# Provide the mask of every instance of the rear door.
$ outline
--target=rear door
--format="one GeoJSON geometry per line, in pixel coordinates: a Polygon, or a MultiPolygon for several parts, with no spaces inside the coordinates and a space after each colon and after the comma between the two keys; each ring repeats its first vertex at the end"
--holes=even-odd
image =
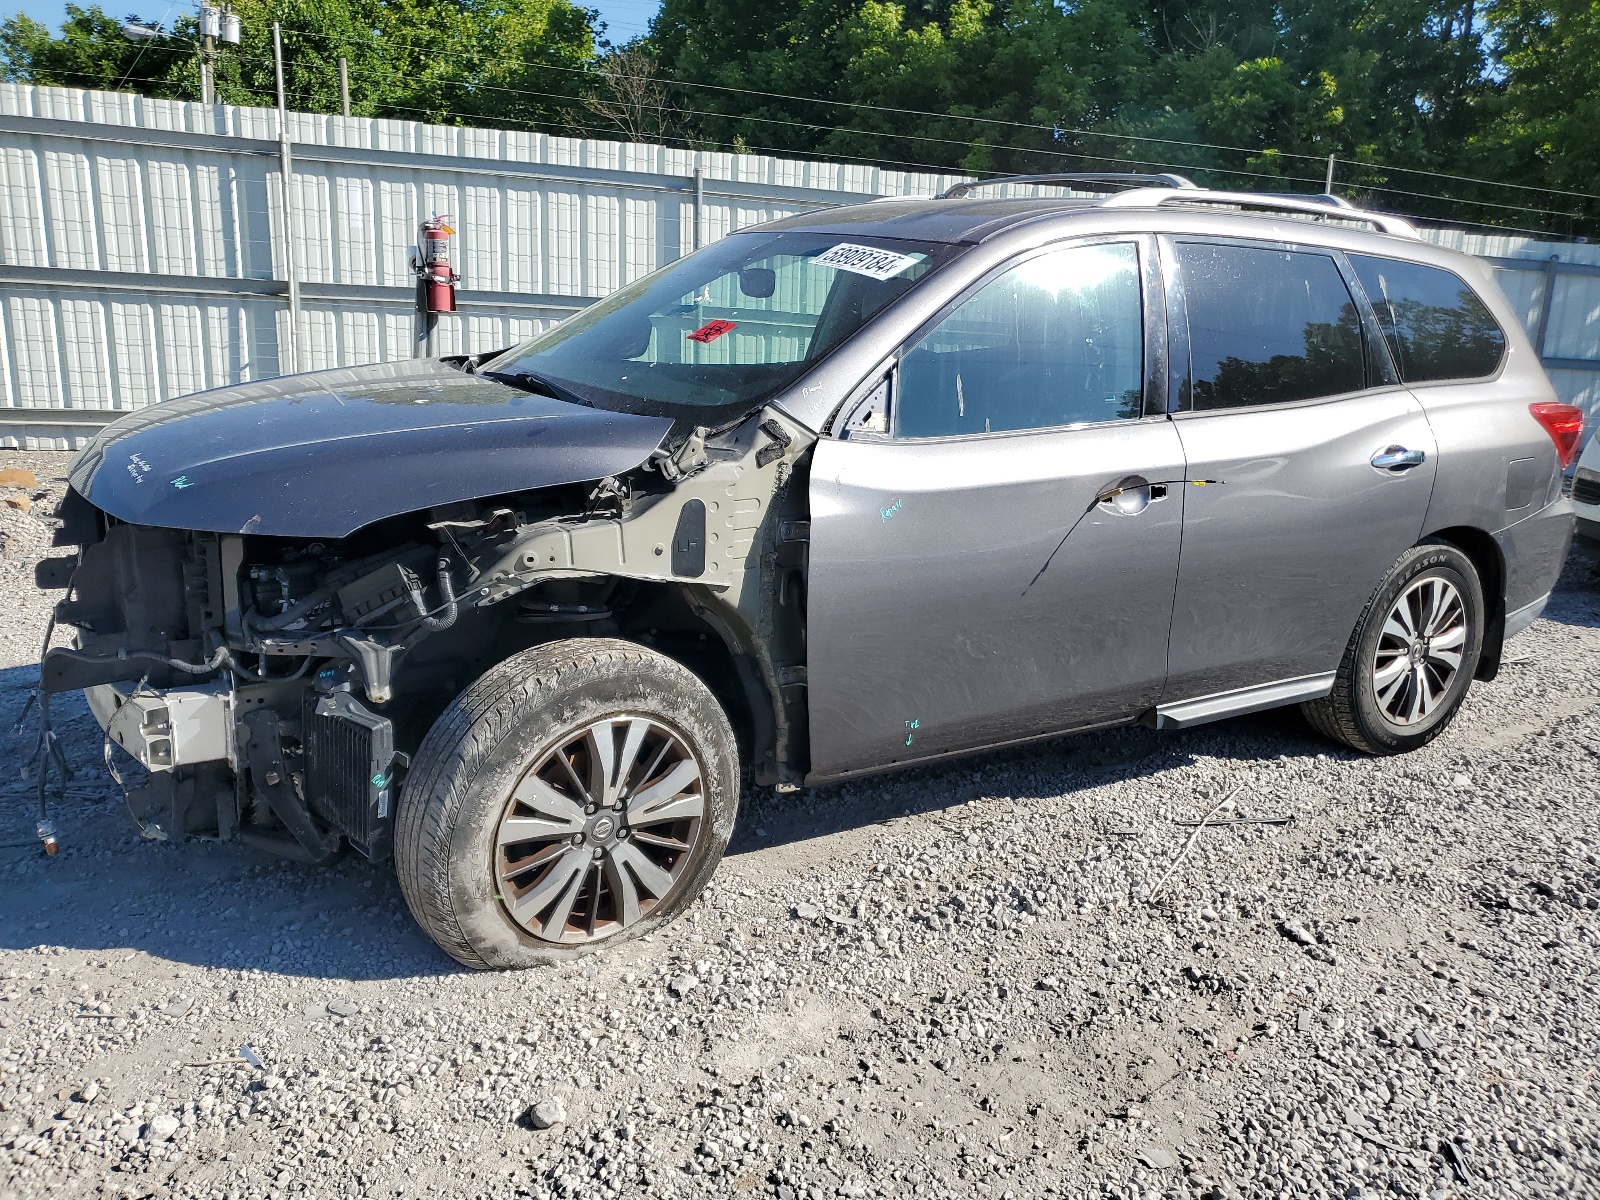
{"type": "Polygon", "coordinates": [[[1183,453],[1165,409],[1161,306],[1151,241],[1131,238],[1053,248],[1002,268],[912,339],[885,378],[890,422],[875,417],[818,444],[812,470],[807,631],[813,780],[1126,717],[1154,703],[1161,691],[1181,528],[1183,453]]]}
{"type": "Polygon", "coordinates": [[[1185,320],[1188,347],[1174,345],[1176,424],[1192,478],[1217,482],[1188,490],[1165,704],[1298,678],[1314,694],[1320,676],[1334,671],[1362,608],[1396,557],[1420,537],[1435,475],[1436,446],[1428,421],[1416,399],[1399,383],[1348,265],[1336,251],[1287,245],[1174,239],[1162,243],[1174,291],[1168,300],[1185,320]]]}

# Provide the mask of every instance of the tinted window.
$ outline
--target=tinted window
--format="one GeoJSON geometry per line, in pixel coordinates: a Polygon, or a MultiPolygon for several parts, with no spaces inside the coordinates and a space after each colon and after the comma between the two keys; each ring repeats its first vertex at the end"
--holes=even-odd
{"type": "Polygon", "coordinates": [[[1139,417],[1143,390],[1143,331],[1137,248],[1131,243],[1070,248],[1044,254],[1018,264],[963,303],[905,355],[901,364],[896,426],[900,436],[921,437],[1047,427],[1139,417]]]}
{"type": "Polygon", "coordinates": [[[1505,336],[1488,309],[1466,283],[1448,270],[1376,257],[1351,255],[1351,261],[1374,309],[1404,382],[1478,378],[1496,371],[1505,348],[1505,336]]]}
{"type": "Polygon", "coordinates": [[[1360,390],[1366,384],[1362,336],[1357,309],[1333,259],[1325,255],[1226,245],[1180,244],[1177,248],[1188,309],[1193,377],[1189,407],[1199,410],[1232,408],[1302,400],[1360,390]]]}

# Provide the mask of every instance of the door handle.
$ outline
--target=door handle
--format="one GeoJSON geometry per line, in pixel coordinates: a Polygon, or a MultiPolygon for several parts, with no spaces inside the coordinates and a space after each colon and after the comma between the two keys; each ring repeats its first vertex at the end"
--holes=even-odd
{"type": "Polygon", "coordinates": [[[1423,464],[1426,458],[1425,450],[1411,450],[1399,445],[1391,445],[1376,453],[1370,460],[1372,467],[1394,473],[1399,473],[1423,464]]]}
{"type": "Polygon", "coordinates": [[[1124,515],[1139,515],[1150,503],[1166,499],[1168,492],[1166,483],[1152,483],[1139,476],[1127,476],[1117,484],[1096,495],[1096,503],[1110,508],[1124,515]]]}

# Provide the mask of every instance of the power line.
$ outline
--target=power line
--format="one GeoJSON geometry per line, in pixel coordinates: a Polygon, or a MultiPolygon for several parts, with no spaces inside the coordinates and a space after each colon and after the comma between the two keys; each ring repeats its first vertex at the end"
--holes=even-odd
{"type": "MultiPolygon", "coordinates": [[[[117,85],[119,89],[126,80],[127,76],[136,68],[145,51],[155,38],[150,38],[141,42],[138,52],[128,67],[122,79],[117,85]]],[[[177,0],[172,0],[156,25],[158,31],[176,5],[177,0]]]]}
{"type": "MultiPolygon", "coordinates": [[[[880,113],[916,116],[1050,132],[1053,136],[1069,135],[1165,145],[1249,155],[1255,157],[1274,152],[1280,157],[1319,163],[1326,162],[1326,156],[1248,148],[1135,134],[1082,129],[1060,126],[827,99],[683,80],[659,75],[653,77],[661,83],[771,99],[787,100],[880,113]]],[[[1371,170],[1390,171],[1480,185],[1569,196],[1582,199],[1600,200],[1600,194],[1512,183],[1350,158],[1343,162],[1371,170]]],[[[505,57],[491,61],[604,78],[614,78],[615,74],[600,68],[568,67],[546,62],[505,57]]],[[[408,49],[426,50],[430,55],[449,58],[471,58],[463,54],[454,54],[406,41],[401,44],[408,49]]],[[[310,30],[284,30],[333,42],[334,36],[310,30]]],[[[726,120],[749,120],[754,118],[728,113],[711,113],[726,120]]],[[[394,40],[380,31],[380,36],[394,40]]]]}
{"type": "MultiPolygon", "coordinates": [[[[811,129],[821,132],[853,134],[871,138],[885,138],[946,144],[970,149],[980,147],[1041,156],[1127,166],[1142,166],[1170,170],[1175,168],[1198,173],[1265,180],[1274,183],[1302,183],[1316,185],[1322,181],[1311,177],[1274,175],[1237,169],[1179,162],[1132,159],[1093,154],[1086,151],[1064,151],[857,128],[754,116],[737,118],[745,121],[811,129]]],[[[828,150],[816,153],[862,162],[912,167],[945,175],[968,175],[979,174],[941,164],[863,156],[828,150]]],[[[444,79],[446,85],[470,87],[476,91],[496,91],[514,95],[568,101],[581,105],[584,98],[572,95],[444,79]]],[[[496,119],[486,114],[385,104],[385,110],[443,117],[461,117],[480,121],[496,119]]],[[[676,111],[694,115],[724,115],[698,110],[646,103],[639,106],[660,111],[676,111]]],[[[571,123],[575,128],[612,135],[627,132],[610,127],[571,123]]],[[[791,149],[747,145],[748,148],[789,157],[797,152],[791,149]]],[[[1407,194],[1460,203],[1481,203],[1422,193],[1407,194]]],[[[736,143],[715,142],[720,146],[737,149],[736,143]]],[[[300,91],[291,93],[308,99],[313,93],[300,91]]],[[[255,56],[239,56],[261,62],[265,60],[255,56]]],[[[1513,206],[1491,205],[1502,209],[1513,206]]],[[[1514,210],[1540,212],[1544,210],[1514,210]]]]}
{"type": "MultiPolygon", "coordinates": [[[[970,148],[981,147],[1046,157],[1183,170],[1284,183],[1318,184],[1319,180],[1297,176],[1280,176],[1231,168],[1122,158],[1088,153],[985,143],[930,135],[908,134],[767,117],[747,116],[729,119],[875,138],[889,138],[970,148]]],[[[1412,198],[1578,220],[1585,219],[1581,214],[1476,200],[1390,187],[1383,184],[1351,184],[1371,191],[1408,196],[1412,198]]],[[[439,83],[520,96],[534,96],[583,106],[582,96],[446,79],[439,83]]],[[[947,165],[820,151],[828,156],[852,161],[891,165],[948,174],[955,173],[947,165]]],[[[489,114],[386,104],[390,111],[412,113],[436,120],[454,117],[480,122],[496,119],[489,114]]],[[[589,134],[616,135],[612,128],[567,120],[565,125],[589,134]]],[[[272,61],[267,56],[235,53],[232,60],[266,65],[272,61]]],[[[746,145],[748,149],[783,155],[795,154],[794,150],[746,145]]],[[[690,115],[721,116],[728,115],[697,109],[677,109],[690,115]]],[[[1491,225],[1454,218],[1457,223],[1510,230],[1514,227],[1491,225]]],[[[61,72],[74,77],[104,79],[111,77],[82,72],[61,72]]],[[[316,100],[313,92],[299,90],[294,93],[301,98],[316,100]]],[[[645,103],[642,107],[665,111],[673,106],[645,103]]],[[[718,146],[738,150],[738,143],[712,142],[718,146]]],[[[145,77],[141,81],[157,83],[164,81],[145,77]]],[[[1519,232],[1538,233],[1544,232],[1518,228],[1519,232]]],[[[130,78],[125,72],[119,83],[130,78]]]]}
{"type": "MultiPolygon", "coordinates": [[[[947,167],[932,163],[853,155],[840,153],[832,156],[878,166],[886,164],[943,175],[958,174],[947,167]]],[[[462,117],[476,120],[493,119],[477,113],[388,104],[383,107],[389,112],[412,113],[430,117],[462,117]]],[[[606,140],[613,140],[618,132],[615,128],[568,120],[564,123],[568,128],[584,133],[604,135],[606,140]]],[[[790,155],[795,152],[779,148],[753,145],[746,143],[745,149],[776,155],[790,155]]],[[[738,144],[698,138],[713,146],[738,153],[738,144]]],[[[290,88],[285,90],[288,96],[303,99],[313,98],[313,92],[290,88]]],[[[259,56],[239,55],[240,60],[260,62],[268,61],[259,56]]]]}
{"type": "Polygon", "coordinates": [[[1352,183],[1346,186],[1412,197],[1439,200],[1448,200],[1454,203],[1460,203],[1509,211],[1561,217],[1579,220],[1588,220],[1583,214],[1523,206],[1508,205],[1482,200],[1458,198],[1429,193],[1424,193],[1391,187],[1386,185],[1352,183]]]}
{"type": "MultiPolygon", "coordinates": [[[[638,106],[660,112],[675,111],[689,115],[722,117],[739,121],[805,129],[829,133],[949,145],[971,149],[984,148],[1052,158],[1183,170],[1262,180],[1274,183],[1302,183],[1316,185],[1323,181],[1310,177],[1271,174],[1232,168],[1097,155],[1084,151],[1066,151],[860,128],[780,118],[749,115],[728,118],[725,113],[642,101],[638,106]]],[[[1416,191],[1383,185],[1352,182],[1349,186],[1419,199],[1483,207],[1502,211],[1585,220],[1583,214],[1416,191]]],[[[519,96],[532,96],[583,104],[583,97],[560,93],[459,80],[441,80],[445,85],[470,87],[475,91],[490,91],[519,96]]],[[[482,121],[486,116],[445,110],[441,115],[471,117],[482,121]]],[[[919,165],[947,174],[952,170],[936,164],[898,164],[919,165]]],[[[428,112],[433,110],[396,108],[400,111],[428,112]]],[[[775,150],[782,155],[796,153],[791,150],[775,150]]],[[[862,156],[840,155],[859,160],[862,156]]]]}
{"type": "MultiPolygon", "coordinates": [[[[880,166],[886,164],[945,175],[954,173],[947,167],[939,164],[831,152],[829,157],[880,166]]],[[[1501,233],[1527,234],[1537,238],[1550,238],[1552,232],[1527,227],[1474,221],[1452,216],[1447,220],[1420,218],[1452,226],[1466,226],[1501,233]]],[[[414,113],[435,119],[451,116],[483,120],[483,114],[388,104],[389,111],[414,113]]],[[[568,120],[567,127],[577,132],[611,137],[617,133],[614,128],[568,120]]],[[[1230,169],[1165,163],[1143,163],[1152,166],[1178,166],[1198,172],[1229,174],[1256,174],[1236,172],[1230,169]]],[[[106,80],[113,78],[112,74],[62,71],[57,74],[83,79],[106,80]]],[[[790,155],[795,152],[786,149],[747,144],[744,149],[777,155],[790,155]]],[[[266,65],[272,61],[268,56],[237,54],[232,56],[239,61],[266,65]]],[[[1089,160],[1128,165],[1131,160],[1084,154],[1080,156],[1089,160]]],[[[303,100],[315,99],[314,93],[308,90],[290,88],[288,95],[303,100]]],[[[164,77],[128,77],[129,81],[160,84],[170,81],[164,77]]],[[[738,145],[712,139],[701,139],[713,146],[738,152],[738,145]]],[[[1424,193],[1403,193],[1429,199],[1451,200],[1453,198],[1424,193]]],[[[555,93],[531,93],[562,99],[582,100],[555,93]]],[[[1371,190],[1398,191],[1373,185],[1356,185],[1367,187],[1371,190]]],[[[1296,177],[1269,177],[1282,182],[1296,177]]],[[[1455,201],[1459,203],[1478,204],[1482,201],[1455,201]]],[[[839,127],[816,126],[825,130],[839,127]]],[[[1302,178],[1302,182],[1319,182],[1302,178]]],[[[253,96],[255,89],[246,88],[253,96]]],[[[1512,211],[1543,211],[1516,209],[1512,211]]]]}

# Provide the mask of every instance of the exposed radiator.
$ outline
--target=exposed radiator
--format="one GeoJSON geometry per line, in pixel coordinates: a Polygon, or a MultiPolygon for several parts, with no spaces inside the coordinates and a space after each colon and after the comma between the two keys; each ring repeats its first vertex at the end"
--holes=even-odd
{"type": "Polygon", "coordinates": [[[392,722],[364,708],[347,692],[321,694],[308,689],[303,714],[306,803],[315,814],[339,830],[369,859],[380,860],[390,855],[395,755],[392,722]]]}

